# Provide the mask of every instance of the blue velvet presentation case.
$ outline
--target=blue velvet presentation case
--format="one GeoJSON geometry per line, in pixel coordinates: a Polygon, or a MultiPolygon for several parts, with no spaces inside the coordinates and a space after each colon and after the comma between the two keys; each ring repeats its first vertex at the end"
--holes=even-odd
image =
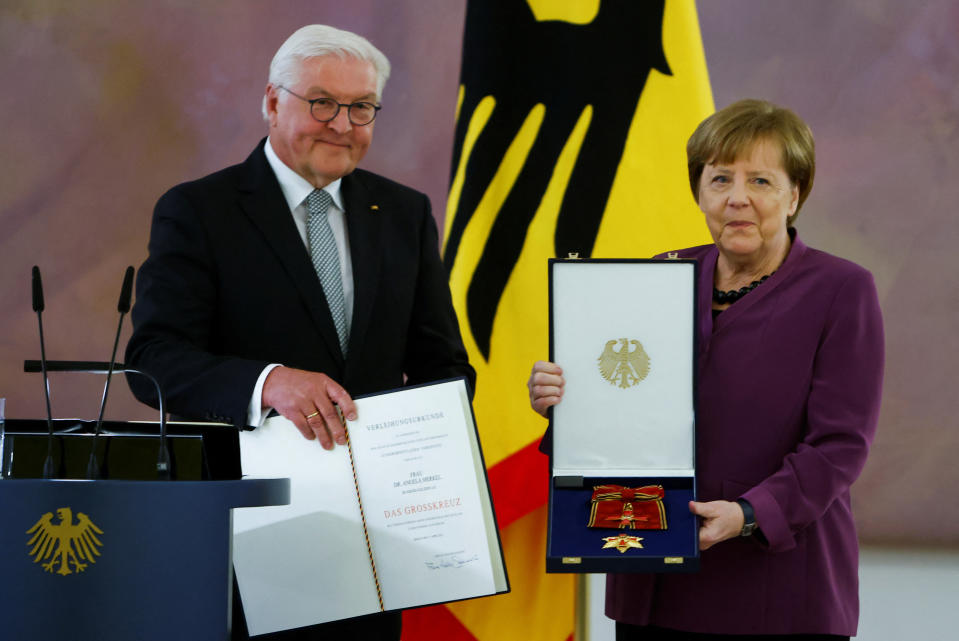
{"type": "Polygon", "coordinates": [[[553,573],[695,572],[699,569],[698,524],[687,503],[696,499],[695,451],[696,262],[691,260],[595,259],[553,259],[549,261],[550,360],[562,366],[565,382],[562,401],[552,408],[550,423],[550,478],[546,571],[553,573]],[[662,486],[666,529],[588,528],[594,486],[613,485],[625,487],[662,486]],[[618,537],[635,537],[622,544],[618,537]]]}

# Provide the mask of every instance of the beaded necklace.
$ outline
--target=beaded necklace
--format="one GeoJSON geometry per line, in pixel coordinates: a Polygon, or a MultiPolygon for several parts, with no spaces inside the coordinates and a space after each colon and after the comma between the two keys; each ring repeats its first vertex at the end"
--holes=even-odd
{"type": "Polygon", "coordinates": [[[761,279],[752,281],[749,285],[743,287],[737,290],[721,291],[714,287],[713,292],[713,301],[719,304],[734,303],[753,290],[768,279],[774,272],[764,276],[761,279]]]}

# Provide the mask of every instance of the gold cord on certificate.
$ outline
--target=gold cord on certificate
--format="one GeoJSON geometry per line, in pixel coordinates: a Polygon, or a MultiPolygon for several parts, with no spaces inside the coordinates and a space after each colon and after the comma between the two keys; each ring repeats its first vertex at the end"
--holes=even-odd
{"type": "Polygon", "coordinates": [[[355,466],[352,446],[348,426],[346,432],[347,448],[348,448],[355,490],[361,518],[365,540],[377,593],[380,611],[385,611],[381,587],[376,568],[369,536],[366,519],[360,494],[358,478],[355,466]]]}

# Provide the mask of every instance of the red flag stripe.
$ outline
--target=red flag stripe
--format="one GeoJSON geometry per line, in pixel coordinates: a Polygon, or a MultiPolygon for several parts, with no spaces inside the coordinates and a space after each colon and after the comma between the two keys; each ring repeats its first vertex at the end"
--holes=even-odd
{"type": "Polygon", "coordinates": [[[462,625],[454,614],[443,605],[413,609],[403,611],[403,623],[401,641],[431,641],[435,640],[452,641],[477,641],[476,637],[472,635],[466,627],[462,625]]]}
{"type": "Polygon", "coordinates": [[[496,514],[498,527],[502,530],[518,519],[546,503],[548,496],[548,457],[538,450],[539,438],[525,447],[515,452],[489,469],[488,476],[496,514]]]}

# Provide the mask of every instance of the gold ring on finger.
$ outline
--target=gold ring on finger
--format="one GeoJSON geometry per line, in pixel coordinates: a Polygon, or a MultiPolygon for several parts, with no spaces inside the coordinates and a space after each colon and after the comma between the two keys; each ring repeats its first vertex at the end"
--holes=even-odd
{"type": "Polygon", "coordinates": [[[305,416],[305,419],[308,420],[319,415],[321,413],[318,411],[314,411],[314,412],[310,414],[305,416]]]}

